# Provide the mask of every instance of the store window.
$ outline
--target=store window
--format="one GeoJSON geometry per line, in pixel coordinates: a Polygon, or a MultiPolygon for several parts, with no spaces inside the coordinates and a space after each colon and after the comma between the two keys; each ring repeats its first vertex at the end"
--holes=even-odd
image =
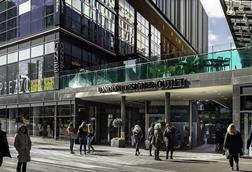
{"type": "Polygon", "coordinates": [[[54,80],[55,82],[54,71],[54,54],[47,54],[49,55],[45,55],[44,60],[44,91],[54,90],[55,83],[54,80]]]}
{"type": "Polygon", "coordinates": [[[7,61],[6,57],[7,59],[7,56],[5,55],[1,56],[0,57],[0,65],[5,65],[7,61]]]}
{"type": "Polygon", "coordinates": [[[31,59],[30,69],[31,71],[30,75],[31,83],[31,92],[34,92],[43,91],[43,57],[39,57],[37,58],[31,59]]]}
{"type": "Polygon", "coordinates": [[[31,55],[32,59],[34,57],[42,56],[43,54],[44,46],[42,45],[37,45],[39,46],[32,47],[31,50],[31,55]]]}
{"type": "Polygon", "coordinates": [[[18,54],[19,53],[16,52],[8,54],[8,64],[13,63],[18,61],[18,54]]]}
{"type": "Polygon", "coordinates": [[[23,60],[25,61],[20,61],[19,64],[19,94],[25,93],[29,93],[30,91],[30,77],[29,73],[30,69],[29,68],[30,64],[30,60],[23,60]]]}
{"type": "Polygon", "coordinates": [[[26,59],[30,59],[30,48],[26,48],[28,49],[20,50],[19,53],[19,61],[26,60],[26,59]]]}
{"type": "Polygon", "coordinates": [[[18,74],[19,72],[18,67],[18,63],[13,63],[8,65],[7,74],[8,74],[7,77],[7,93],[11,95],[13,94],[17,94],[18,92],[18,74]]]}
{"type": "Polygon", "coordinates": [[[55,51],[55,42],[48,42],[50,43],[46,43],[45,46],[45,54],[48,54],[56,52],[55,51]]]}
{"type": "Polygon", "coordinates": [[[73,105],[60,105],[62,106],[58,106],[59,110],[58,120],[59,124],[58,127],[59,125],[59,137],[62,138],[66,138],[68,137],[66,133],[66,130],[70,122],[73,122],[74,115],[73,112],[73,105]]]}
{"type": "Polygon", "coordinates": [[[0,95],[5,95],[7,92],[7,67],[5,64],[4,66],[0,66],[0,95]]]}

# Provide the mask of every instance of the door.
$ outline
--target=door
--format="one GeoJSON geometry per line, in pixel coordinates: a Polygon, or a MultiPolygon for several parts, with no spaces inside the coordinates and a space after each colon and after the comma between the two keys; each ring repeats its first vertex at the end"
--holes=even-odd
{"type": "MultiPolygon", "coordinates": [[[[244,139],[244,148],[247,148],[247,141],[249,137],[249,134],[252,129],[252,112],[245,112],[247,113],[243,113],[241,116],[241,133],[244,139]]],[[[248,154],[250,155],[248,156],[252,156],[252,146],[250,146],[249,150],[245,149],[245,153],[248,154]]]]}

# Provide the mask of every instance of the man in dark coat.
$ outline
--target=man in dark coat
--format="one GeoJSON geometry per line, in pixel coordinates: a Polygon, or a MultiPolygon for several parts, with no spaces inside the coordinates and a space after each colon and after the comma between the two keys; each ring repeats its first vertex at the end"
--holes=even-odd
{"type": "Polygon", "coordinates": [[[3,162],[3,157],[11,157],[10,153],[7,139],[6,134],[6,132],[2,131],[1,128],[1,121],[0,124],[0,168],[3,162]]]}
{"type": "Polygon", "coordinates": [[[166,124],[166,128],[163,135],[164,135],[166,147],[166,159],[168,159],[168,155],[170,151],[171,152],[170,155],[170,159],[173,159],[174,146],[176,145],[176,128],[173,126],[168,125],[170,124],[166,124]]]}

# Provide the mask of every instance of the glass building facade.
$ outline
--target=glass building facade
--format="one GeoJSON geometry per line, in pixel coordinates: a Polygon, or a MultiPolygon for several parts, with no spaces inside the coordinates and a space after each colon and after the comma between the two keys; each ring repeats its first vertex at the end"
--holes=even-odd
{"type": "MultiPolygon", "coordinates": [[[[92,70],[108,68],[103,66],[127,66],[161,58],[162,54],[173,53],[184,50],[175,43],[169,32],[165,33],[160,26],[153,22],[141,12],[128,0],[8,0],[0,2],[0,119],[3,124],[3,128],[10,134],[14,134],[20,125],[25,124],[29,127],[30,135],[53,138],[66,138],[65,129],[70,121],[74,122],[76,126],[83,120],[93,122],[97,130],[101,130],[100,140],[106,140],[106,136],[99,127],[107,123],[107,113],[114,113],[116,118],[120,115],[119,106],[102,103],[94,103],[86,102],[75,97],[75,93],[67,92],[63,94],[59,93],[66,88],[64,75],[68,74],[79,73],[80,71],[89,73],[87,86],[107,82],[102,71],[95,73],[96,80],[93,79],[92,70]]],[[[119,82],[124,80],[123,75],[128,74],[130,80],[138,77],[133,75],[140,72],[137,67],[126,71],[108,70],[107,75],[119,82]]],[[[142,113],[135,106],[128,113],[137,113],[141,115],[136,117],[132,115],[132,119],[141,120],[142,113]]],[[[142,70],[138,75],[144,77],[148,70],[142,70]]],[[[186,42],[185,38],[177,37],[177,42],[186,42]]],[[[78,87],[78,82],[70,83],[72,88],[78,87]]],[[[131,122],[126,130],[131,128],[131,122]]],[[[179,34],[173,31],[174,35],[179,34]]],[[[171,24],[169,27],[174,28],[171,24]]]]}

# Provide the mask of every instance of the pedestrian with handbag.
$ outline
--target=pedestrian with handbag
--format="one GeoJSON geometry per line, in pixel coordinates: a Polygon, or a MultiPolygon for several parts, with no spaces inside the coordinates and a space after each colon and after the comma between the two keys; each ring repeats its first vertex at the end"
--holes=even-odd
{"type": "Polygon", "coordinates": [[[228,126],[227,131],[227,132],[225,136],[224,145],[224,150],[229,152],[226,155],[229,160],[230,168],[233,172],[234,168],[234,160],[236,164],[236,170],[239,171],[239,155],[241,155],[243,154],[242,150],[243,146],[243,143],[241,135],[239,131],[237,131],[235,125],[232,123],[228,126]]]}
{"type": "Polygon", "coordinates": [[[78,134],[80,145],[80,155],[82,155],[82,147],[84,147],[84,154],[86,154],[86,150],[87,138],[88,131],[87,126],[85,122],[82,122],[80,126],[79,125],[78,134]]]}

